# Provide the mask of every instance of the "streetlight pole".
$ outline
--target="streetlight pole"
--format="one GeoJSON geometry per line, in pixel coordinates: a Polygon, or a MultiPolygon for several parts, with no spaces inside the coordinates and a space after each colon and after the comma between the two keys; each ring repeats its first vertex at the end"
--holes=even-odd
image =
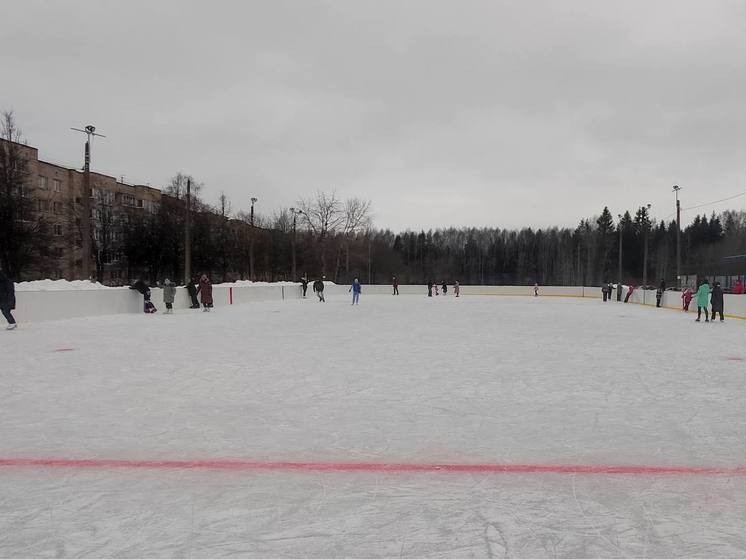
{"type": "Polygon", "coordinates": [[[618,263],[618,273],[617,296],[617,301],[621,301],[622,289],[622,272],[623,252],[622,238],[623,228],[622,215],[618,213],[619,225],[618,223],[619,235],[619,240],[618,263]]]}
{"type": "Polygon", "coordinates": [[[85,133],[87,137],[84,154],[84,186],[81,201],[83,208],[80,224],[81,232],[81,248],[82,252],[81,267],[81,279],[89,279],[90,273],[91,245],[91,207],[90,200],[91,196],[90,173],[91,147],[91,140],[93,136],[107,137],[94,131],[97,129],[92,125],[86,125],[84,129],[76,128],[70,128],[72,130],[85,133]]]}
{"type": "Polygon", "coordinates": [[[677,283],[681,286],[682,273],[681,266],[681,210],[680,201],[678,197],[678,193],[679,187],[677,187],[676,198],[677,226],[677,249],[676,253],[677,271],[677,283]]]}
{"type": "Polygon", "coordinates": [[[296,224],[297,216],[304,213],[301,209],[289,208],[293,215],[292,247],[292,270],[291,281],[297,281],[296,268],[296,224]]]}
{"type": "Polygon", "coordinates": [[[251,281],[255,281],[254,251],[255,232],[254,227],[254,209],[255,203],[259,200],[255,197],[251,197],[250,200],[251,201],[250,218],[251,234],[249,251],[250,277],[251,281]]]}

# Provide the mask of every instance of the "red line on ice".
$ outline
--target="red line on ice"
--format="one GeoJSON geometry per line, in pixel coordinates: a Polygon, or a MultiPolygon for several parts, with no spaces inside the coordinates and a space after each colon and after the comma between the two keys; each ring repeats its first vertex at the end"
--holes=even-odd
{"type": "Polygon", "coordinates": [[[434,473],[517,474],[570,474],[593,475],[688,475],[711,476],[746,476],[746,466],[724,467],[661,466],[645,465],[540,464],[458,463],[391,463],[369,462],[311,462],[263,461],[244,459],[161,460],[90,459],[38,458],[0,458],[0,467],[29,468],[112,469],[189,470],[193,469],[247,471],[372,472],[407,473],[415,472],[434,473]]]}

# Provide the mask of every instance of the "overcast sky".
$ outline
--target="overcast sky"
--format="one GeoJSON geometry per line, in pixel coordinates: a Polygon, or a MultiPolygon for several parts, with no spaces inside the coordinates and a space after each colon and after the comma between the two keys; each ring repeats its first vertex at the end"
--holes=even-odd
{"type": "MultiPolygon", "coordinates": [[[[81,165],[83,137],[68,128],[92,124],[109,137],[94,142],[93,169],[135,182],[162,186],[179,170],[206,183],[205,198],[214,203],[222,189],[230,197],[234,211],[248,209],[250,196],[259,197],[257,209],[268,214],[320,189],[372,200],[376,226],[397,229],[468,225],[506,227],[572,225],[608,205],[614,214],[651,202],[654,217],[668,217],[674,209],[673,184],[681,184],[684,207],[746,192],[746,1],[486,1],[384,0],[200,2],[192,1],[57,1],[5,0],[2,9],[0,109],[13,109],[29,144],[39,147],[41,158],[73,166],[81,165]]],[[[704,210],[746,207],[746,196],[704,210]]]]}

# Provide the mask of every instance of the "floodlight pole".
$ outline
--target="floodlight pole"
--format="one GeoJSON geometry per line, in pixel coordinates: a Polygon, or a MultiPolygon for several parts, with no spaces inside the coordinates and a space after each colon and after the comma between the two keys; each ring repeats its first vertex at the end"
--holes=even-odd
{"type": "Polygon", "coordinates": [[[258,200],[255,196],[250,198],[251,203],[250,214],[250,225],[251,229],[250,236],[249,257],[250,273],[250,277],[251,281],[255,281],[254,248],[255,237],[254,218],[254,205],[258,200]]]}
{"type": "Polygon", "coordinates": [[[618,214],[619,221],[618,225],[619,233],[619,240],[618,263],[618,274],[617,297],[617,301],[621,301],[622,287],[622,269],[623,255],[622,234],[623,232],[622,215],[618,214]]]}
{"type": "Polygon", "coordinates": [[[293,215],[292,245],[292,266],[291,281],[297,281],[296,270],[296,234],[297,216],[304,213],[301,209],[289,208],[293,215]]]}
{"type": "Polygon", "coordinates": [[[84,177],[83,192],[81,197],[82,213],[80,221],[81,245],[81,249],[82,253],[80,279],[90,279],[91,241],[91,205],[90,200],[92,196],[90,180],[91,140],[93,136],[107,137],[94,131],[97,129],[92,125],[86,125],[84,129],[76,128],[70,129],[86,134],[87,138],[84,151],[84,177]]]}
{"type": "Polygon", "coordinates": [[[676,263],[677,283],[680,288],[681,286],[681,238],[680,240],[681,232],[681,210],[679,196],[680,186],[674,184],[673,189],[675,194],[676,202],[676,221],[677,225],[676,244],[676,263]]]}
{"type": "Polygon", "coordinates": [[[191,263],[191,179],[187,177],[186,198],[185,208],[186,212],[185,217],[185,224],[184,267],[184,280],[187,286],[192,280],[191,263]]]}
{"type": "Polygon", "coordinates": [[[643,279],[642,281],[643,289],[648,285],[647,280],[648,250],[649,217],[649,211],[651,207],[651,204],[648,204],[643,208],[647,210],[644,216],[644,220],[643,224],[644,230],[644,244],[643,267],[643,279]]]}

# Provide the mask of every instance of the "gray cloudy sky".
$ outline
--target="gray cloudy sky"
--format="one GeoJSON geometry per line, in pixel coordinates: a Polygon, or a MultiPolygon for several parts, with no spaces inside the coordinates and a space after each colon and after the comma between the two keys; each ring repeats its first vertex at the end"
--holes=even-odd
{"type": "MultiPolygon", "coordinates": [[[[159,187],[180,170],[206,182],[205,198],[212,203],[223,189],[237,210],[247,209],[250,195],[259,197],[258,210],[268,213],[321,189],[372,200],[377,225],[396,229],[464,225],[505,227],[571,225],[609,205],[613,213],[652,202],[654,217],[668,217],[673,207],[672,183],[682,184],[684,207],[746,191],[746,1],[486,1],[384,0],[202,2],[192,1],[3,1],[0,108],[13,109],[29,143],[40,148],[42,158],[70,165],[80,164],[83,139],[68,129],[91,123],[109,137],[94,143],[94,170],[159,187]]],[[[746,196],[705,210],[746,207],[746,196]]]]}

